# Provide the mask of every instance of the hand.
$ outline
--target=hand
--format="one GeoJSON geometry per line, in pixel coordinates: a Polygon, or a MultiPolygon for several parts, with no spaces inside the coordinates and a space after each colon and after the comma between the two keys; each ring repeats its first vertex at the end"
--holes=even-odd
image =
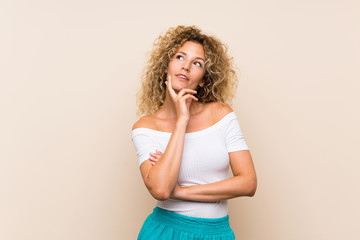
{"type": "Polygon", "coordinates": [[[163,154],[163,153],[157,150],[156,151],[155,153],[150,153],[150,155],[149,159],[151,162],[153,166],[154,166],[159,159],[160,159],[163,154]]]}
{"type": "Polygon", "coordinates": [[[196,94],[196,91],[191,89],[186,89],[184,88],[180,90],[176,95],[176,93],[172,87],[171,77],[168,73],[167,81],[165,82],[170,95],[176,109],[177,119],[179,121],[184,121],[187,123],[190,117],[190,113],[189,110],[192,100],[197,101],[199,100],[192,94],[196,94]]]}

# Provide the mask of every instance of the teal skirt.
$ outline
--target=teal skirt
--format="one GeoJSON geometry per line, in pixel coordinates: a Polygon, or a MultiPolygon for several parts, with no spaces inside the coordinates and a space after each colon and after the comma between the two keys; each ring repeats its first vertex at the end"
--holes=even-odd
{"type": "Polygon", "coordinates": [[[210,240],[234,240],[235,237],[229,223],[229,215],[221,218],[198,218],[186,216],[157,207],[155,207],[152,214],[149,215],[145,221],[139,233],[138,240],[210,240]]]}

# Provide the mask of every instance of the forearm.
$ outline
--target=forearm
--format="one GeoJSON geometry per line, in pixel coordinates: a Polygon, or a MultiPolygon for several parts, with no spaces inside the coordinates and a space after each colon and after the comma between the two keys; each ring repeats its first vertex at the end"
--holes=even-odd
{"type": "Polygon", "coordinates": [[[163,195],[170,195],[176,185],[180,168],[185,136],[186,124],[182,123],[178,123],[175,128],[171,136],[167,146],[163,154],[156,164],[152,167],[147,176],[147,180],[148,186],[150,191],[159,192],[163,195]]]}
{"type": "Polygon", "coordinates": [[[254,196],[256,189],[256,177],[240,176],[234,176],[234,177],[221,181],[208,184],[195,185],[186,187],[177,186],[176,191],[174,191],[174,197],[179,199],[186,200],[204,202],[212,202],[224,200],[242,196],[254,196]]]}

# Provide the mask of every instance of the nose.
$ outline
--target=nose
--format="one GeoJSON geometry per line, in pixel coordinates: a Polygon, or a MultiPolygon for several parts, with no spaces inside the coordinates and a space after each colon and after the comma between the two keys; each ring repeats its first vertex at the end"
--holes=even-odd
{"type": "Polygon", "coordinates": [[[190,68],[190,62],[184,62],[183,67],[182,67],[185,71],[189,72],[190,68]]]}

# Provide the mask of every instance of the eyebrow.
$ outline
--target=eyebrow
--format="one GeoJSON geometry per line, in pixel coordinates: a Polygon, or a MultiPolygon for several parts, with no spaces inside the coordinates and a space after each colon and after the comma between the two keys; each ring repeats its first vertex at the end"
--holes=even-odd
{"type": "MultiPolygon", "coordinates": [[[[199,59],[205,62],[205,60],[204,59],[200,57],[196,57],[195,59],[199,59]]],[[[188,55],[184,52],[180,51],[177,53],[183,53],[181,54],[188,55]]]]}

